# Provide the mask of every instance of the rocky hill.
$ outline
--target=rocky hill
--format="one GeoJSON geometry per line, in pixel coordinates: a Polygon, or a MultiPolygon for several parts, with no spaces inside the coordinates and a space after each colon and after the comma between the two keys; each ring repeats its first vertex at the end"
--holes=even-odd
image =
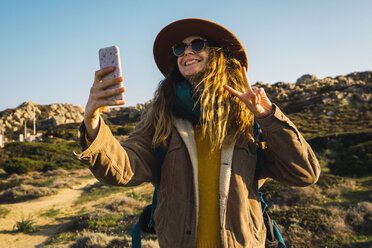
{"type": "MultiPolygon", "coordinates": [[[[319,79],[313,75],[303,75],[294,83],[279,82],[271,85],[258,82],[253,87],[263,87],[272,101],[276,103],[295,123],[304,135],[308,138],[312,138],[351,133],[372,133],[372,70],[363,72],[355,72],[344,76],[330,77],[319,79]]],[[[27,122],[27,128],[33,128],[33,115],[36,114],[36,125],[38,130],[46,131],[63,124],[80,123],[83,118],[84,108],[70,104],[62,104],[40,105],[30,102],[25,102],[16,108],[0,112],[0,124],[3,123],[6,133],[18,134],[23,132],[24,123],[27,122]]],[[[133,125],[138,122],[144,110],[151,104],[147,103],[131,107],[111,108],[104,112],[103,117],[109,125],[133,125]]]]}
{"type": "MultiPolygon", "coordinates": [[[[70,104],[61,104],[39,105],[32,102],[23,102],[20,106],[0,112],[0,129],[2,124],[6,137],[13,139],[17,139],[18,134],[23,133],[25,122],[28,130],[32,130],[34,117],[35,115],[35,119],[37,131],[43,133],[53,131],[53,129],[63,126],[70,127],[70,124],[79,123],[83,120],[84,108],[70,104]]],[[[132,124],[138,122],[141,114],[147,105],[148,104],[138,104],[137,107],[111,108],[104,112],[103,116],[109,124],[115,125],[132,124]]]]}
{"type": "Polygon", "coordinates": [[[328,77],[323,79],[319,79],[312,75],[304,75],[297,80],[296,83],[287,83],[281,82],[271,85],[265,84],[258,82],[255,86],[263,87],[272,101],[279,105],[281,109],[285,112],[307,138],[311,138],[352,133],[372,133],[372,71],[350,73],[345,76],[338,76],[334,78],[328,77]]]}
{"type": "Polygon", "coordinates": [[[43,130],[53,126],[57,126],[63,124],[73,123],[81,121],[83,117],[84,108],[70,104],[62,104],[40,105],[36,104],[32,102],[25,102],[16,108],[10,109],[0,112],[0,123],[2,122],[5,128],[5,132],[16,132],[23,129],[25,123],[26,121],[27,127],[31,128],[33,124],[34,115],[36,119],[37,128],[43,130]]]}

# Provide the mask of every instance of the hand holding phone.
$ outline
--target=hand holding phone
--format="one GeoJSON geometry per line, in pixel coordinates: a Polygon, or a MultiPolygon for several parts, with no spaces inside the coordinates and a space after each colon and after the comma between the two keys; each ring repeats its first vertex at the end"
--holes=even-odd
{"type": "MultiPolygon", "coordinates": [[[[116,46],[111,46],[109,47],[101,48],[99,51],[99,56],[100,68],[102,69],[108,67],[115,67],[114,71],[102,77],[102,81],[103,80],[114,78],[121,76],[122,76],[121,67],[120,55],[119,48],[116,46]]],[[[124,98],[124,93],[123,93],[107,98],[109,100],[123,100],[124,98]]],[[[109,89],[122,87],[124,85],[121,83],[109,87],[109,89]]]]}

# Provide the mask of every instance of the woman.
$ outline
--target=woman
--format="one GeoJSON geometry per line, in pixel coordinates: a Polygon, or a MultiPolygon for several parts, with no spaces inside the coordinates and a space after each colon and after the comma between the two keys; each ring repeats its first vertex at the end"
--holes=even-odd
{"type": "Polygon", "coordinates": [[[319,177],[320,169],[318,162],[312,150],[295,126],[266,95],[263,89],[252,89],[247,77],[246,70],[248,63],[244,48],[236,37],[227,29],[215,23],[200,19],[183,19],[170,24],[160,31],[154,43],[154,58],[159,69],[165,77],[156,91],[152,106],[143,120],[125,142],[121,144],[113,137],[108,127],[100,116],[100,108],[124,104],[124,101],[107,101],[106,97],[119,94],[125,89],[105,89],[111,85],[120,83],[123,78],[101,81],[101,77],[113,69],[108,68],[97,71],[86,108],[84,121],[79,131],[86,135],[81,138],[83,152],[77,156],[89,165],[92,172],[99,180],[111,185],[130,186],[156,181],[156,172],[160,162],[155,149],[160,146],[166,152],[161,171],[161,179],[158,194],[158,201],[154,217],[160,247],[264,247],[266,235],[261,209],[258,190],[266,178],[272,178],[287,185],[306,186],[315,183],[319,177]],[[260,124],[267,146],[259,180],[254,179],[258,146],[252,137],[254,118],[260,124]]]}

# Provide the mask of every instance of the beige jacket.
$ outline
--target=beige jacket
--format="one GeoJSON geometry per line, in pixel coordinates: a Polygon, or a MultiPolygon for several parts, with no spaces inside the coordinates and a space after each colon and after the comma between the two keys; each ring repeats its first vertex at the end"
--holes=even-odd
{"type": "MultiPolygon", "coordinates": [[[[263,131],[263,135],[268,147],[266,154],[266,161],[263,166],[259,183],[254,179],[257,146],[253,141],[245,142],[242,137],[231,144],[223,146],[221,153],[220,186],[219,191],[221,243],[223,247],[245,247],[264,248],[266,236],[266,231],[262,215],[258,191],[259,186],[269,177],[287,185],[300,186],[306,186],[316,183],[320,173],[320,166],[311,148],[292,122],[275,106],[273,115],[258,121],[263,131]]],[[[199,205],[198,190],[198,165],[193,127],[190,122],[180,119],[176,119],[162,168],[161,180],[158,193],[158,201],[154,217],[158,239],[160,247],[195,247],[199,205]]],[[[154,182],[157,163],[156,154],[151,146],[152,136],[151,132],[142,134],[134,133],[122,145],[115,139],[108,127],[101,118],[99,133],[93,143],[87,148],[84,138],[79,137],[84,152],[77,155],[78,159],[89,165],[91,170],[98,180],[110,185],[121,186],[129,186],[138,185],[144,182],[154,182]]],[[[84,134],[85,128],[83,124],[80,129],[80,133],[84,134]]]]}

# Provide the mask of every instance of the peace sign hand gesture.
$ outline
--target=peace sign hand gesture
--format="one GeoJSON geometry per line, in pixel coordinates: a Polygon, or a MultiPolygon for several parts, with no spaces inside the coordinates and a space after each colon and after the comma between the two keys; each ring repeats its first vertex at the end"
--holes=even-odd
{"type": "Polygon", "coordinates": [[[242,67],[242,72],[244,80],[245,83],[247,88],[247,92],[243,93],[234,89],[227,85],[222,86],[232,94],[239,98],[242,102],[244,102],[254,115],[257,118],[263,118],[269,116],[273,111],[273,107],[271,102],[267,96],[263,88],[258,88],[254,90],[252,90],[251,86],[248,79],[246,69],[245,67],[242,67]]]}

